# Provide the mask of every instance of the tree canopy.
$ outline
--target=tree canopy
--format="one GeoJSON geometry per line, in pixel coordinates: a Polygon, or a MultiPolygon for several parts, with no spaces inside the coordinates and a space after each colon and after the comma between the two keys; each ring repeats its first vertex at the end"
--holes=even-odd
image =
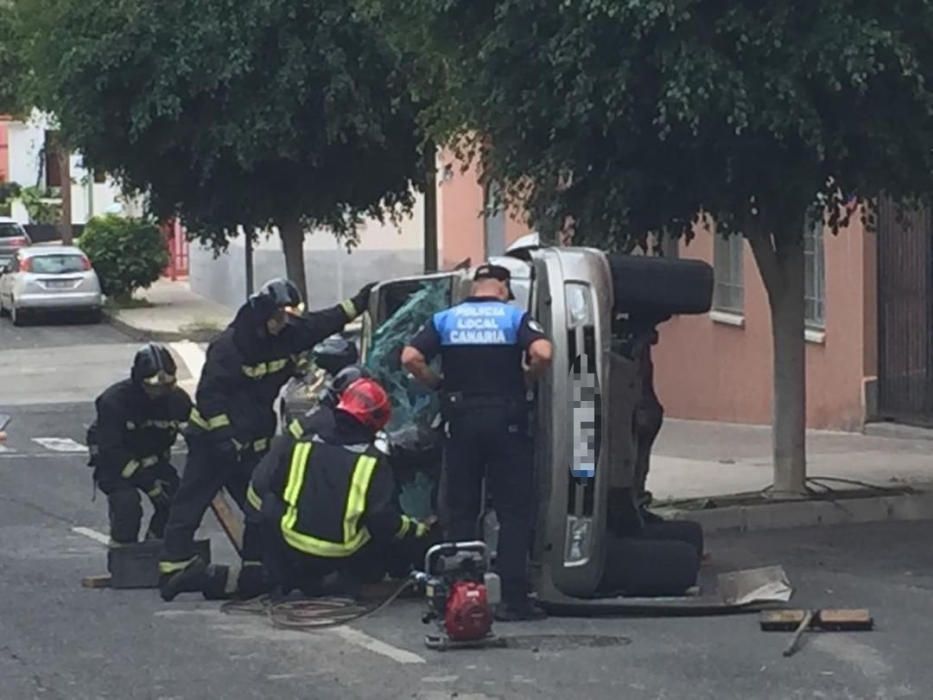
{"type": "Polygon", "coordinates": [[[413,184],[422,178],[415,113],[397,54],[369,22],[340,0],[214,0],[154,2],[143,0],[17,0],[22,9],[41,108],[56,114],[64,136],[92,167],[115,175],[129,191],[146,192],[152,212],[161,218],[179,214],[190,230],[221,249],[239,224],[249,231],[276,225],[282,230],[289,274],[305,289],[300,242],[306,227],[323,226],[353,241],[359,217],[411,210],[413,184]]]}
{"type": "Polygon", "coordinates": [[[557,227],[572,220],[574,242],[624,251],[653,234],[691,237],[698,223],[713,221],[719,234],[744,234],[753,249],[771,303],[775,368],[775,480],[779,490],[800,491],[804,486],[805,370],[802,236],[808,210],[821,205],[835,233],[857,208],[848,205],[883,194],[902,202],[916,201],[933,192],[933,4],[900,0],[882,4],[843,0],[813,2],[674,0],[358,0],[388,28],[399,45],[417,55],[423,67],[413,74],[442,79],[424,116],[427,127],[439,141],[455,142],[464,158],[479,158],[483,178],[506,184],[507,200],[526,206],[532,225],[557,227]]]}
{"type": "Polygon", "coordinates": [[[0,114],[17,114],[24,110],[24,83],[26,76],[26,68],[22,56],[20,41],[20,35],[15,8],[11,3],[0,0],[0,114]]]}
{"type": "Polygon", "coordinates": [[[532,217],[572,215],[580,240],[614,246],[629,236],[663,229],[675,234],[689,233],[698,211],[708,212],[721,227],[729,227],[754,207],[769,232],[794,230],[819,191],[870,196],[884,190],[899,196],[922,194],[933,190],[933,91],[929,82],[933,58],[933,6],[914,2],[875,4],[843,0],[814,3],[709,2],[705,0],[578,0],[574,2],[494,0],[362,0],[393,27],[395,37],[429,64],[443,63],[447,78],[428,114],[428,123],[441,139],[474,132],[470,144],[482,154],[484,173],[512,184],[512,194],[524,195],[532,217]]]}

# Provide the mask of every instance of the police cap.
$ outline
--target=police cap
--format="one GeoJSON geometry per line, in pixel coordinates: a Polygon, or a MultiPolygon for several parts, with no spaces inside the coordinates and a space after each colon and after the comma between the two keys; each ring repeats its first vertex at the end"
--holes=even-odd
{"type": "Polygon", "coordinates": [[[505,284],[508,289],[510,300],[515,298],[510,285],[511,276],[510,271],[506,267],[489,263],[487,263],[478,267],[474,275],[474,281],[493,279],[505,284]]]}

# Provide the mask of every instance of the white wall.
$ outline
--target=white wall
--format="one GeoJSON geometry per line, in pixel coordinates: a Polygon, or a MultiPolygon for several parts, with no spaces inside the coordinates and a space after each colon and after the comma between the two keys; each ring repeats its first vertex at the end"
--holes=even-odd
{"type": "MultiPolygon", "coordinates": [[[[25,188],[45,184],[45,179],[41,160],[46,130],[51,128],[49,117],[35,111],[28,122],[10,122],[8,126],[9,179],[25,188]]],[[[71,154],[72,202],[72,224],[84,224],[93,216],[113,211],[129,215],[140,213],[134,203],[124,202],[117,184],[108,177],[105,183],[88,185],[89,173],[83,168],[83,160],[80,154],[71,154]]],[[[21,203],[13,202],[11,216],[21,223],[29,223],[28,214],[21,203]]]]}
{"type": "MultiPolygon", "coordinates": [[[[361,245],[349,253],[327,231],[317,231],[305,237],[304,252],[310,307],[314,309],[329,306],[353,295],[367,282],[420,273],[423,269],[423,200],[418,197],[413,215],[397,228],[390,224],[382,225],[375,221],[368,221],[360,232],[361,245]]],[[[245,256],[244,239],[231,240],[229,250],[215,259],[211,251],[195,243],[190,246],[189,279],[192,290],[206,297],[232,308],[238,307],[245,300],[245,256]]],[[[264,237],[254,245],[254,280],[256,289],[269,279],[285,275],[284,255],[278,234],[264,237]]]]}

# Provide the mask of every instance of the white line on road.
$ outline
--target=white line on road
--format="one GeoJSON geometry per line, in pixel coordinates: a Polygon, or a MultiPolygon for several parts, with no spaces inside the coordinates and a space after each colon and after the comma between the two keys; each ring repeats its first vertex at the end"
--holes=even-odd
{"type": "Polygon", "coordinates": [[[104,545],[109,545],[110,538],[104,534],[92,529],[78,526],[78,527],[71,527],[72,532],[83,535],[104,545]]]}
{"type": "Polygon", "coordinates": [[[0,445],[0,454],[13,452],[15,450],[13,450],[5,445],[1,444],[0,445]]]}
{"type": "Polygon", "coordinates": [[[80,453],[87,453],[87,447],[69,438],[62,438],[47,437],[43,438],[33,438],[33,441],[45,448],[59,452],[80,453]]]}
{"type": "Polygon", "coordinates": [[[343,640],[389,658],[401,664],[421,664],[426,663],[425,659],[418,655],[385,643],[351,627],[339,627],[327,631],[331,634],[339,637],[343,640]]]}
{"type": "Polygon", "coordinates": [[[196,382],[200,377],[205,359],[205,354],[197,344],[190,341],[171,342],[170,346],[179,356],[184,363],[192,377],[196,382]]]}

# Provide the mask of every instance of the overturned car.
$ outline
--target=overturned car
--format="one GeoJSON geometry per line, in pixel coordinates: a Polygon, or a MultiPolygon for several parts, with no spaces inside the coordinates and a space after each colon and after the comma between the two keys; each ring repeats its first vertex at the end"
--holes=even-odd
{"type": "MultiPolygon", "coordinates": [[[[488,261],[511,269],[514,304],[533,313],[554,343],[553,366],[527,399],[534,430],[538,512],[532,558],[536,592],[541,603],[552,608],[601,607],[637,608],[647,602],[621,597],[611,584],[613,571],[626,564],[613,554],[612,524],[637,505],[645,474],[639,474],[639,434],[636,417],[643,379],[641,359],[658,326],[675,315],[707,313],[712,302],[713,270],[703,261],[606,254],[595,249],[540,247],[535,235],[518,241],[505,255],[488,261]]],[[[437,510],[441,465],[439,399],[405,374],[399,358],[404,345],[433,314],[468,297],[474,270],[458,270],[386,281],[374,288],[360,337],[362,362],[388,389],[393,402],[393,419],[388,428],[403,509],[420,518],[437,510]]],[[[688,608],[720,607],[708,600],[680,598],[666,601],[666,605],[688,608]]],[[[495,532],[486,532],[494,544],[495,532]]]]}

